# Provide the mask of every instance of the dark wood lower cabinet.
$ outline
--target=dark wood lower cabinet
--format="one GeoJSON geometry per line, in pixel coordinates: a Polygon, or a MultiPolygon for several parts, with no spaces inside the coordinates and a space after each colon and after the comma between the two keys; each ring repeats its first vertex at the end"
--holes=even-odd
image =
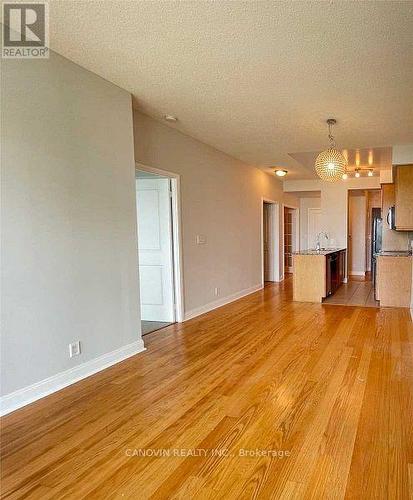
{"type": "Polygon", "coordinates": [[[339,253],[339,281],[340,285],[342,284],[345,278],[346,264],[346,250],[341,250],[339,253]]]}
{"type": "Polygon", "coordinates": [[[341,285],[343,282],[345,274],[345,260],[346,250],[343,250],[328,254],[326,257],[326,296],[332,295],[341,285]]]}

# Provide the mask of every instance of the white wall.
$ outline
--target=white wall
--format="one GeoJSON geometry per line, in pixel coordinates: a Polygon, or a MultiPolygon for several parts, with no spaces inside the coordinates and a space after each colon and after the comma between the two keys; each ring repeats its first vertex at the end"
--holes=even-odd
{"type": "Polygon", "coordinates": [[[187,315],[205,307],[219,299],[225,298],[260,285],[262,277],[261,256],[261,197],[298,206],[298,201],[293,195],[283,195],[282,185],[278,180],[259,170],[239,161],[136,111],[134,115],[135,137],[135,160],[146,165],[170,171],[181,175],[181,195],[182,209],[185,311],[187,315]],[[205,245],[196,245],[196,234],[206,235],[207,241],[205,245]],[[221,291],[219,297],[214,296],[215,286],[221,291]]]}
{"type": "MultiPolygon", "coordinates": [[[[6,395],[123,347],[132,345],[135,350],[143,346],[140,336],[136,236],[135,183],[131,97],[124,91],[52,52],[50,60],[2,60],[2,315],[1,364],[2,394],[6,395]],[[81,340],[82,355],[69,359],[68,343],[81,340]]],[[[48,389],[55,387],[49,380],[48,389]]]]}
{"type": "Polygon", "coordinates": [[[309,248],[308,241],[308,208],[321,208],[321,197],[313,197],[301,197],[300,200],[300,248],[305,249],[309,248]]]}

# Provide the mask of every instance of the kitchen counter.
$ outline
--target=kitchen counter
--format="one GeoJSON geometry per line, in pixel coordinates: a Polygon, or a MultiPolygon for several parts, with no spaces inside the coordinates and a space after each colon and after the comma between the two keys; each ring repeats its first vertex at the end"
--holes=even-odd
{"type": "Polygon", "coordinates": [[[324,298],[334,293],[337,288],[341,285],[344,277],[346,248],[330,248],[318,251],[309,249],[293,253],[293,300],[301,302],[316,302],[321,303],[324,298]]]}
{"type": "Polygon", "coordinates": [[[374,256],[377,257],[387,257],[385,256],[392,257],[412,257],[412,255],[410,252],[406,251],[382,251],[380,252],[375,254],[374,256]]]}
{"type": "Polygon", "coordinates": [[[293,252],[293,255],[319,255],[323,256],[341,251],[346,250],[346,248],[340,248],[330,248],[318,250],[314,249],[308,249],[295,252],[293,252]]]}

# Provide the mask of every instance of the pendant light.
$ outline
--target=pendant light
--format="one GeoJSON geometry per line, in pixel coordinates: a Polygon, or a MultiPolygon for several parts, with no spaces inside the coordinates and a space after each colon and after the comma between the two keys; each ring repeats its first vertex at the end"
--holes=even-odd
{"type": "Polygon", "coordinates": [[[315,162],[315,169],[317,174],[322,180],[330,182],[335,182],[342,179],[344,174],[346,173],[347,161],[341,152],[336,149],[336,145],[332,133],[332,126],[336,124],[336,120],[331,118],[327,120],[329,132],[330,147],[318,155],[315,162]]]}

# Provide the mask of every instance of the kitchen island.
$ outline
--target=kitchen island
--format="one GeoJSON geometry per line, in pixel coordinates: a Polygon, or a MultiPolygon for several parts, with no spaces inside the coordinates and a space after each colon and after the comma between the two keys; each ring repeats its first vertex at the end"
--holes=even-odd
{"type": "Polygon", "coordinates": [[[346,248],[331,248],[333,249],[313,250],[305,250],[293,253],[293,300],[303,302],[322,302],[323,298],[327,297],[335,292],[343,282],[345,275],[345,264],[346,248]]]}

